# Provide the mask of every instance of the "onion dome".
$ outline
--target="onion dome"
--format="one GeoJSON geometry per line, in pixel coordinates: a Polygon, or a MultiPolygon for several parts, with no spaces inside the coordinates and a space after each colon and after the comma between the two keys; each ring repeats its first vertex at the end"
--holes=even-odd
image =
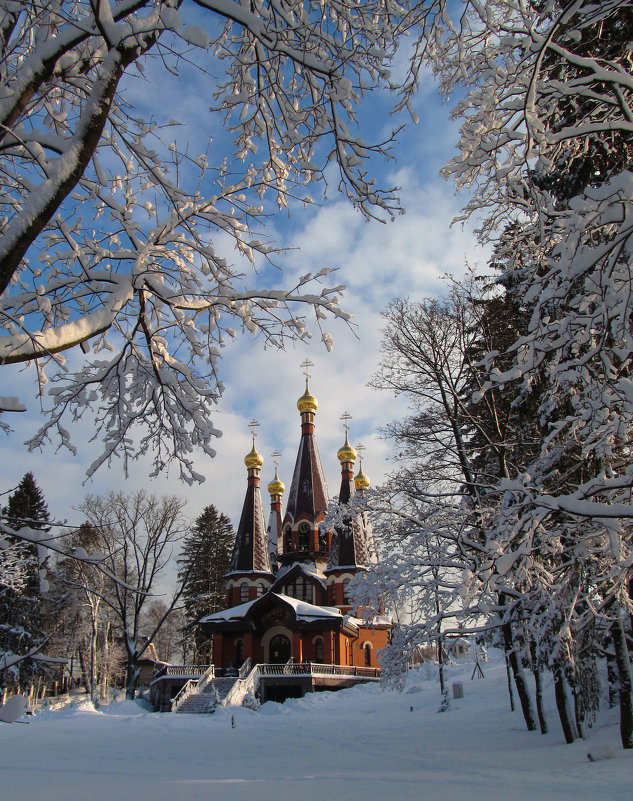
{"type": "Polygon", "coordinates": [[[309,391],[308,385],[306,380],[306,392],[297,400],[297,407],[300,413],[309,412],[315,413],[318,407],[318,401],[309,391]]]}
{"type": "Polygon", "coordinates": [[[249,469],[261,469],[264,460],[262,456],[256,451],[254,441],[253,446],[251,450],[247,455],[244,460],[245,465],[249,469]]]}
{"type": "Polygon", "coordinates": [[[274,495],[281,496],[285,490],[285,486],[278,477],[277,468],[275,468],[275,476],[272,482],[268,486],[268,491],[272,497],[274,495]]]}
{"type": "Polygon", "coordinates": [[[369,488],[371,483],[369,479],[363,472],[361,467],[358,473],[355,477],[354,482],[356,490],[365,490],[369,488]]]}
{"type": "Polygon", "coordinates": [[[338,458],[341,463],[351,462],[355,461],[357,457],[357,453],[354,447],[349,443],[347,433],[346,435],[345,442],[343,446],[338,450],[337,455],[338,458]]]}

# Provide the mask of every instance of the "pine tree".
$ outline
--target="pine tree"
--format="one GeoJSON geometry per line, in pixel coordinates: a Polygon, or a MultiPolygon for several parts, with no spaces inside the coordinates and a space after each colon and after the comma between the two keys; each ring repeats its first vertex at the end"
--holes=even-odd
{"type": "MultiPolygon", "coordinates": [[[[197,518],[193,527],[185,540],[183,549],[179,560],[179,579],[184,582],[183,596],[187,623],[190,627],[204,616],[216,612],[225,606],[224,575],[228,572],[235,535],[230,520],[213,506],[209,504],[197,518]]],[[[210,650],[208,639],[196,628],[193,633],[195,653],[194,661],[207,662],[210,650]]]]}
{"type": "MultiPolygon", "coordinates": [[[[40,580],[45,569],[44,560],[36,544],[9,536],[5,537],[14,560],[19,566],[21,577],[20,582],[6,583],[0,573],[0,684],[11,684],[18,686],[25,684],[38,668],[31,660],[25,660],[13,665],[10,669],[3,670],[3,666],[16,657],[28,653],[44,641],[42,599],[40,592],[40,580]]],[[[29,472],[24,476],[2,512],[3,523],[17,531],[28,528],[38,531],[48,531],[49,513],[43,494],[35,481],[33,474],[29,472]]]]}

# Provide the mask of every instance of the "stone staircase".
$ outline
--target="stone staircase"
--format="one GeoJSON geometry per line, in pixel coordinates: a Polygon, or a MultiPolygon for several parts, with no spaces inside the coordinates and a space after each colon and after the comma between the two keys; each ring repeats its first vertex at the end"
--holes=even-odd
{"type": "Polygon", "coordinates": [[[211,683],[209,683],[201,693],[194,692],[189,695],[177,706],[176,713],[189,714],[207,714],[213,712],[217,703],[217,695],[211,683]]]}
{"type": "Polygon", "coordinates": [[[221,704],[234,686],[238,679],[237,677],[219,677],[221,678],[216,678],[212,681],[212,685],[215,689],[217,693],[218,703],[221,704]]]}
{"type": "Polygon", "coordinates": [[[208,683],[201,692],[192,692],[179,704],[175,712],[185,714],[208,714],[214,712],[216,706],[221,705],[224,700],[237,681],[237,677],[215,678],[208,683]]]}

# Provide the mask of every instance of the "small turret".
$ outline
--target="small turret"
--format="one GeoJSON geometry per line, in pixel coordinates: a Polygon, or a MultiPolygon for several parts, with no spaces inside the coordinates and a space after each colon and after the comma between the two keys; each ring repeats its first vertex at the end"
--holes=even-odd
{"type": "Polygon", "coordinates": [[[297,407],[300,413],[310,412],[312,413],[316,413],[318,406],[318,400],[310,393],[308,385],[308,380],[306,377],[306,389],[303,395],[297,400],[297,407]]]}
{"type": "Polygon", "coordinates": [[[271,496],[282,496],[285,490],[285,485],[281,481],[278,476],[278,468],[279,467],[275,466],[275,475],[273,481],[270,482],[268,486],[268,491],[271,496]]]}
{"type": "Polygon", "coordinates": [[[355,487],[357,491],[361,491],[365,490],[369,488],[371,484],[370,479],[366,476],[362,470],[362,467],[360,467],[359,471],[354,478],[355,487]]]}
{"type": "Polygon", "coordinates": [[[357,453],[353,446],[349,443],[348,438],[347,431],[346,433],[345,442],[343,446],[338,450],[337,455],[338,459],[342,464],[347,463],[354,463],[357,457],[357,453]]]}

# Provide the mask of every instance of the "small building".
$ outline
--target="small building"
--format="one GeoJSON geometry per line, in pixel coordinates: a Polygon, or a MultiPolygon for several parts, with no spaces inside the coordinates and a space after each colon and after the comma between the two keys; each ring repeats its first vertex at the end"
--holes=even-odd
{"type": "Polygon", "coordinates": [[[472,645],[469,639],[459,636],[454,639],[449,640],[447,643],[447,652],[449,657],[458,660],[463,660],[469,658],[471,655],[472,649],[472,645]]]}

